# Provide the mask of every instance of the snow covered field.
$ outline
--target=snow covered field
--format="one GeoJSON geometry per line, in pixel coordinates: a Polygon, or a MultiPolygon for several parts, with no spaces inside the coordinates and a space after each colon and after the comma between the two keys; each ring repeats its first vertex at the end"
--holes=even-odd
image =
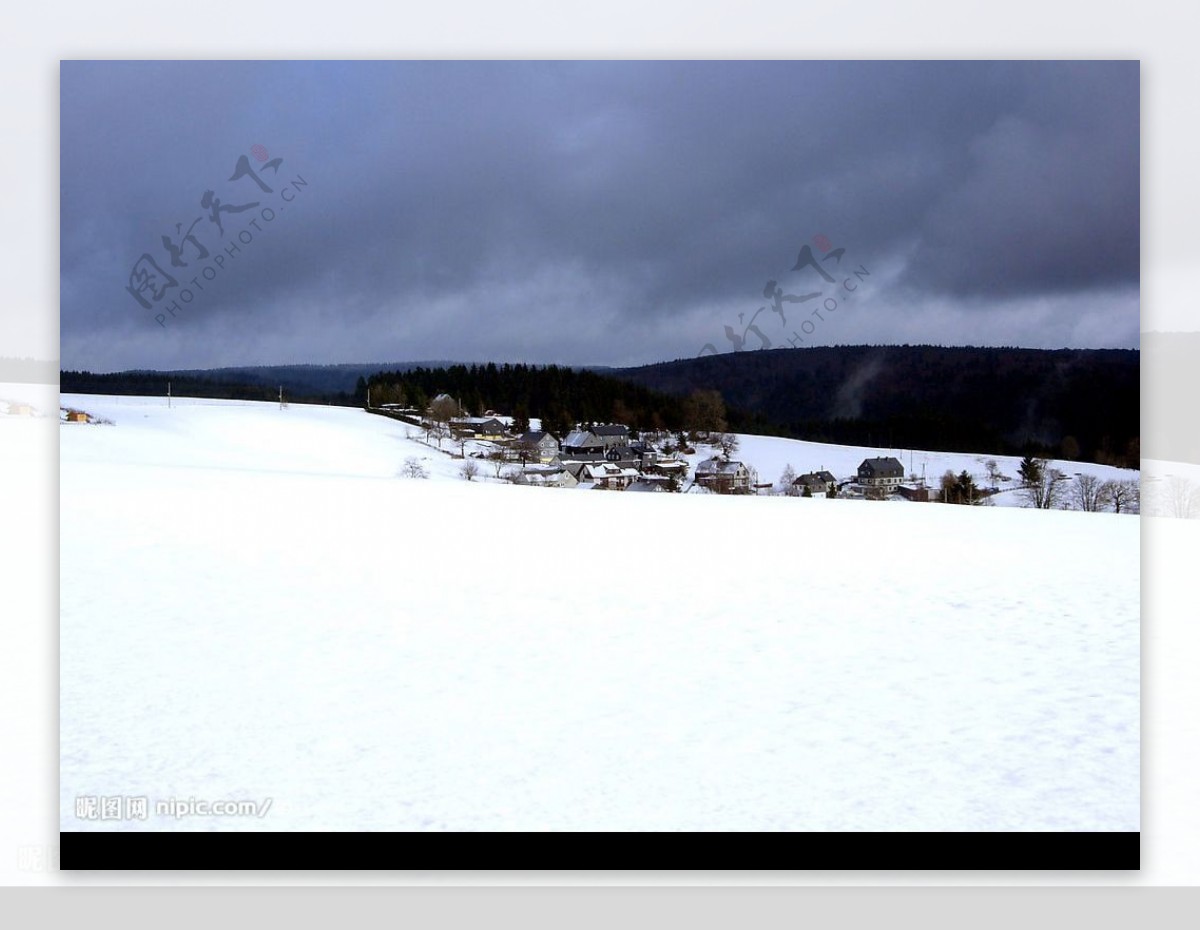
{"type": "MultiPolygon", "coordinates": [[[[63,401],[115,423],[61,426],[61,824],[63,829],[726,830],[1137,830],[1139,825],[1139,520],[1125,515],[804,499],[588,493],[462,481],[457,462],[405,437],[405,425],[353,409],[238,403],[64,395],[63,401]],[[265,816],[155,816],[155,800],[272,800],[265,816]],[[78,819],[76,798],[148,797],[148,820],[78,819]],[[409,455],[427,459],[430,481],[396,477],[409,455]]],[[[773,481],[784,466],[852,473],[864,451],[744,436],[740,456],[773,481]]],[[[929,477],[962,467],[955,457],[926,453],[929,477]]]]}

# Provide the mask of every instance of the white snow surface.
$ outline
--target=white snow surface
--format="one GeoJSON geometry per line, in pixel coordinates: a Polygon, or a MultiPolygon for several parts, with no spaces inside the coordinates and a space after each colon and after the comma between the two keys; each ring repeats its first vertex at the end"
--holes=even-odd
{"type": "MultiPolygon", "coordinates": [[[[1137,830],[1139,826],[1139,520],[1123,515],[811,499],[591,493],[461,480],[458,462],[405,437],[405,424],[351,409],[254,403],[65,395],[62,402],[114,423],[61,425],[61,828],[68,830],[1137,830]],[[272,800],[264,817],[156,815],[156,799],[272,800]],[[77,797],[148,797],[148,820],[80,820],[77,797]],[[407,456],[426,458],[430,480],[396,477],[407,456]]],[[[742,436],[742,459],[767,446],[799,472],[827,467],[839,475],[863,451],[820,446],[802,460],[789,441],[742,436]]]]}

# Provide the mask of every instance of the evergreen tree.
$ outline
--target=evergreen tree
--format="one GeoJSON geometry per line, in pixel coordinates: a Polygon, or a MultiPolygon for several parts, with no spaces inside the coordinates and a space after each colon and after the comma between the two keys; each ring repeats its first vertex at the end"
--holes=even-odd
{"type": "Polygon", "coordinates": [[[1034,486],[1040,484],[1042,477],[1042,466],[1039,461],[1035,459],[1030,455],[1026,455],[1022,460],[1019,469],[1019,474],[1023,485],[1028,486],[1034,486]]]}

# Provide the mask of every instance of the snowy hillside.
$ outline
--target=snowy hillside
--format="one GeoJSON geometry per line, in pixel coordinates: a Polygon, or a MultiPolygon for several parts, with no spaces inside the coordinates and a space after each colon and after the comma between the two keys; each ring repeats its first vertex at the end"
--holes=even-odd
{"type": "MultiPolygon", "coordinates": [[[[63,829],[724,830],[1137,830],[1139,822],[1139,520],[1120,515],[777,498],[587,493],[462,481],[456,461],[406,437],[404,424],[350,409],[207,401],[64,396],[63,403],[114,422],[61,426],[61,824],[63,829]],[[265,816],[156,816],[155,799],[272,800],[265,816]],[[149,819],[80,819],[80,798],[149,797],[149,819]],[[424,459],[430,480],[397,477],[408,456],[424,459]]],[[[740,456],[772,481],[785,466],[852,473],[864,451],[744,436],[740,456]]],[[[924,464],[931,479],[969,459],[930,453],[924,464]]]]}

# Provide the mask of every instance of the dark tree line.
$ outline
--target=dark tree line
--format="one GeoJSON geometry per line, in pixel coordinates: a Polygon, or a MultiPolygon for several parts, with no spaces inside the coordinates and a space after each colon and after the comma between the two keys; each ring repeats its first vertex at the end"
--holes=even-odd
{"type": "Polygon", "coordinates": [[[356,393],[358,401],[365,402],[368,389],[373,403],[392,402],[423,410],[432,398],[443,393],[451,395],[468,415],[480,415],[490,409],[513,416],[524,425],[530,417],[540,417],[544,428],[562,437],[577,423],[620,422],[638,430],[679,429],[684,423],[684,402],[677,398],[595,372],[554,365],[543,366],[489,363],[432,368],[417,367],[406,371],[379,372],[359,383],[356,393]]]}
{"type": "Polygon", "coordinates": [[[684,396],[700,388],[718,390],[732,410],[729,427],[742,430],[757,418],[789,436],[830,443],[998,454],[1034,453],[1057,459],[1076,459],[1137,467],[1140,450],[1140,359],[1137,350],[1043,350],[1019,348],[912,346],[839,346],[733,353],[612,371],[614,375],[654,389],[684,396]]]}
{"type": "MultiPolygon", "coordinates": [[[[183,376],[172,373],[145,371],[127,371],[115,373],[94,373],[86,371],[61,371],[60,376],[60,390],[65,393],[104,394],[127,396],[166,396],[169,384],[172,396],[259,401],[276,401],[279,396],[279,386],[203,377],[183,376]]],[[[284,385],[285,400],[292,402],[354,406],[358,403],[352,393],[340,392],[294,394],[284,385]]]]}

